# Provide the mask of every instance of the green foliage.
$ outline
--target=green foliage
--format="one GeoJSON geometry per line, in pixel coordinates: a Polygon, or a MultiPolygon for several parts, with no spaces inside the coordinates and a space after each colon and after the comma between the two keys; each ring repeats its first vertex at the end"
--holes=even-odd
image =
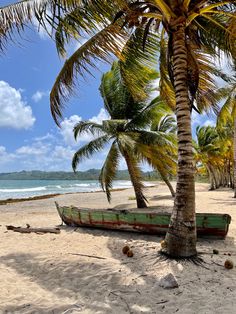
{"type": "Polygon", "coordinates": [[[228,123],[228,125],[224,127],[218,128],[211,126],[198,126],[196,130],[197,140],[194,144],[195,152],[195,157],[197,169],[198,176],[203,179],[207,176],[210,180],[212,190],[221,186],[233,186],[233,145],[232,124],[228,123]]]}
{"type": "MultiPolygon", "coordinates": [[[[110,120],[105,120],[102,124],[98,124],[87,121],[82,121],[77,124],[74,129],[75,138],[79,138],[82,133],[88,133],[96,137],[87,144],[83,146],[75,153],[72,164],[74,171],[83,158],[89,158],[95,153],[104,149],[105,145],[110,144],[111,146],[101,171],[99,178],[102,188],[106,192],[109,202],[111,198],[110,191],[112,187],[112,182],[116,177],[120,159],[123,156],[127,164],[131,180],[135,189],[139,190],[138,194],[142,195],[143,186],[141,182],[142,178],[142,174],[139,165],[140,161],[146,161],[155,169],[167,177],[170,173],[174,174],[174,170],[176,165],[176,140],[174,120],[170,111],[158,97],[149,104],[146,103],[147,97],[140,101],[136,101],[126,85],[126,83],[121,74],[121,62],[114,62],[110,71],[103,75],[100,90],[101,95],[104,101],[104,105],[105,109],[110,116],[110,120]],[[153,123],[153,130],[150,129],[153,123]]],[[[150,82],[144,89],[144,94],[149,90],[150,82]]],[[[142,67],[142,71],[145,72],[146,68],[142,67]]],[[[152,72],[148,70],[148,75],[152,72]]],[[[144,200],[144,196],[140,197],[144,200]]],[[[153,74],[149,76],[152,78],[153,74]]]]}

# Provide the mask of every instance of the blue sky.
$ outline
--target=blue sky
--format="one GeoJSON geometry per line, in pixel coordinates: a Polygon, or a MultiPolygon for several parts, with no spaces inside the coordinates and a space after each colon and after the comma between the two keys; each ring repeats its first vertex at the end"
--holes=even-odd
{"type": "MultiPolygon", "coordinates": [[[[47,37],[43,31],[39,33],[28,30],[18,42],[9,44],[5,52],[0,55],[0,172],[4,172],[39,169],[44,170],[71,170],[71,160],[73,153],[80,145],[86,143],[87,137],[81,138],[78,144],[74,141],[72,130],[75,123],[81,120],[93,119],[99,122],[108,117],[102,108],[102,101],[98,89],[102,72],[109,70],[109,65],[100,65],[100,71],[94,71],[95,78],[87,77],[86,81],[80,80],[80,84],[76,98],[71,99],[64,113],[65,119],[60,130],[55,124],[50,113],[49,100],[49,92],[58,73],[64,61],[59,59],[53,42],[47,37]]],[[[106,152],[95,156],[92,160],[85,161],[78,169],[100,168],[106,152]]],[[[76,49],[77,42],[69,48],[71,53],[76,49]]],[[[4,5],[10,1],[3,1],[4,5]]]]}
{"type": "MultiPolygon", "coordinates": [[[[0,55],[0,172],[6,172],[26,170],[46,170],[51,171],[62,170],[71,171],[71,159],[75,150],[90,139],[86,136],[80,138],[79,143],[74,142],[72,130],[77,121],[91,119],[100,122],[107,117],[103,109],[102,101],[98,89],[102,72],[109,70],[109,65],[99,65],[100,71],[94,71],[95,78],[88,76],[86,81],[80,80],[80,84],[76,98],[71,99],[64,113],[64,120],[61,125],[61,130],[56,126],[51,116],[49,104],[49,92],[58,73],[64,61],[59,59],[54,43],[47,37],[43,31],[36,32],[33,26],[16,43],[9,44],[5,52],[0,55]]],[[[102,153],[97,155],[92,159],[85,161],[80,165],[79,170],[85,170],[91,168],[100,168],[107,152],[102,153]]],[[[200,123],[211,124],[212,120],[205,116],[201,117],[194,114],[193,127],[200,123]]],[[[70,48],[70,53],[74,52],[78,43],[73,43],[70,48]]],[[[3,0],[0,5],[8,4],[13,1],[3,0]]],[[[124,168],[123,162],[120,168],[124,168]]]]}

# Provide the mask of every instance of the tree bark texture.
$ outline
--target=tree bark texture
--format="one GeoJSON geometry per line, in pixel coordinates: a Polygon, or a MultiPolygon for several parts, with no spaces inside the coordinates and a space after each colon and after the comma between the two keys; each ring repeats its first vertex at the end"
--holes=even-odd
{"type": "Polygon", "coordinates": [[[178,166],[176,192],[174,206],[168,231],[166,235],[166,242],[167,244],[166,253],[171,256],[176,257],[190,257],[196,255],[196,230],[195,207],[195,194],[194,171],[191,123],[191,113],[187,82],[187,72],[188,68],[187,53],[185,42],[185,23],[180,23],[172,33],[173,65],[174,86],[176,98],[176,111],[177,125],[178,147],[178,166]]]}
{"type": "Polygon", "coordinates": [[[234,198],[236,198],[236,117],[234,117],[234,198]]]}

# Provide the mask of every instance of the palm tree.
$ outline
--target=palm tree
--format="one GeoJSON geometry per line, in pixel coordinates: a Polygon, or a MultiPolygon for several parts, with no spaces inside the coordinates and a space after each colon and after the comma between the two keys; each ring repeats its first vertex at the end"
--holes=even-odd
{"type": "Polygon", "coordinates": [[[233,130],[234,145],[233,143],[234,151],[233,155],[234,161],[234,178],[233,182],[234,188],[234,198],[236,198],[236,82],[235,77],[226,87],[222,88],[220,92],[221,92],[222,96],[226,99],[219,113],[218,118],[218,126],[220,127],[225,125],[232,119],[234,127],[233,126],[233,130]]]}
{"type": "Polygon", "coordinates": [[[103,75],[100,90],[104,102],[104,106],[111,119],[99,124],[89,121],[82,121],[77,124],[74,129],[75,138],[77,138],[83,133],[89,133],[96,137],[96,138],[80,148],[74,155],[72,163],[74,171],[83,158],[88,158],[105,147],[108,143],[112,143],[101,171],[99,180],[103,189],[107,195],[108,201],[112,200],[110,191],[118,168],[121,155],[125,159],[135,193],[138,208],[142,208],[147,207],[146,203],[146,199],[143,193],[143,185],[141,181],[141,174],[138,163],[139,160],[145,160],[160,172],[168,183],[167,175],[168,171],[173,169],[175,165],[174,153],[175,149],[174,134],[166,134],[165,131],[173,128],[173,121],[167,118],[165,123],[165,117],[163,117],[162,126],[158,131],[148,131],[148,125],[150,125],[150,120],[158,103],[161,104],[162,114],[163,115],[163,104],[159,101],[155,100],[148,105],[143,102],[135,102],[132,96],[125,86],[120,73],[120,63],[114,62],[111,70],[103,75]],[[150,150],[155,153],[150,155],[150,150]]]}
{"type": "MultiPolygon", "coordinates": [[[[168,110],[166,103],[162,103],[163,107],[163,110],[161,110],[160,106],[160,102],[159,105],[152,114],[151,131],[157,132],[161,134],[160,132],[173,136],[172,140],[174,144],[176,141],[176,128],[177,130],[176,121],[174,117],[173,118],[173,113],[170,109],[168,110]]],[[[176,174],[176,169],[177,168],[172,165],[168,167],[168,162],[167,164],[166,162],[165,167],[167,167],[166,173],[169,175],[167,176],[164,172],[162,168],[164,167],[159,167],[159,168],[156,166],[161,177],[168,187],[173,198],[175,196],[175,192],[168,178],[170,175],[175,176],[176,174]]],[[[158,152],[156,153],[152,150],[152,158],[153,160],[154,156],[158,156],[158,152]]],[[[158,97],[159,102],[161,101],[161,97],[158,97]]],[[[150,145],[150,148],[154,145],[150,145]]],[[[155,165],[152,166],[155,168],[155,165]]],[[[175,151],[174,154],[176,154],[175,151]]],[[[150,164],[152,164],[151,161],[150,164]]]]}
{"type": "MultiPolygon", "coordinates": [[[[62,108],[74,86],[74,77],[77,73],[81,74],[85,71],[89,71],[89,65],[94,66],[94,58],[110,61],[111,53],[124,61],[123,74],[133,92],[136,88],[139,95],[138,84],[140,80],[138,74],[140,63],[151,63],[156,54],[157,47],[156,42],[168,40],[167,49],[161,54],[168,63],[168,75],[174,90],[177,123],[178,149],[178,165],[176,195],[169,230],[166,236],[167,247],[166,252],[169,256],[190,257],[196,255],[195,189],[194,184],[194,169],[191,124],[191,112],[200,87],[199,75],[204,75],[206,71],[206,64],[203,60],[207,54],[216,55],[219,50],[230,52],[234,50],[236,6],[234,1],[206,0],[199,1],[193,0],[157,0],[141,1],[123,0],[105,1],[41,0],[40,10],[44,12],[52,5],[59,4],[59,8],[66,4],[69,9],[73,8],[63,21],[60,8],[59,13],[52,10],[53,15],[52,22],[57,28],[57,42],[60,47],[59,51],[63,52],[65,42],[77,32],[78,36],[85,33],[94,34],[84,45],[67,60],[56,81],[51,93],[51,107],[53,115],[56,121],[62,116],[62,108]],[[130,73],[134,73],[132,79],[128,79],[130,73]],[[130,59],[125,58],[128,50],[130,59]],[[133,54],[129,53],[133,50],[133,54]]],[[[1,17],[0,22],[1,28],[0,33],[2,38],[6,38],[7,34],[11,34],[11,30],[15,26],[19,29],[23,27],[25,22],[39,7],[35,8],[36,0],[26,0],[21,3],[20,9],[13,6],[1,10],[1,17]],[[31,11],[22,9],[30,7],[31,11]]],[[[37,15],[41,21],[42,12],[37,15]]],[[[171,86],[166,83],[161,85],[171,86]]]]}
{"type": "Polygon", "coordinates": [[[210,182],[210,190],[213,190],[218,187],[217,178],[216,174],[220,157],[220,145],[219,136],[215,127],[209,126],[201,126],[203,127],[198,126],[196,129],[196,133],[197,139],[194,146],[195,150],[195,156],[196,164],[200,163],[205,166],[209,176],[210,182]]]}
{"type": "Polygon", "coordinates": [[[233,162],[232,145],[232,132],[230,132],[230,128],[228,124],[228,127],[220,128],[221,129],[211,126],[198,126],[196,130],[197,140],[194,145],[195,151],[195,159],[198,167],[199,167],[199,163],[205,167],[208,173],[210,180],[210,190],[216,189],[222,186],[227,187],[229,186],[232,187],[232,166],[233,162]]]}

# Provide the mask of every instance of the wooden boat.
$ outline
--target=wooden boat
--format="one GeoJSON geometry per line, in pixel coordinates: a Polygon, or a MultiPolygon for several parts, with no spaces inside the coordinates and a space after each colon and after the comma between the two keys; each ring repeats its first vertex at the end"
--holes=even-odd
{"type": "MultiPolygon", "coordinates": [[[[59,215],[64,223],[69,226],[90,227],[119,230],[128,231],[132,231],[152,234],[163,235],[167,232],[171,214],[169,213],[161,213],[154,210],[145,209],[139,210],[126,210],[108,209],[104,210],[86,209],[82,209],[72,206],[60,206],[55,202],[59,215]]],[[[223,239],[226,237],[231,219],[231,216],[227,214],[201,213],[196,213],[197,235],[202,237],[223,239]]]]}

